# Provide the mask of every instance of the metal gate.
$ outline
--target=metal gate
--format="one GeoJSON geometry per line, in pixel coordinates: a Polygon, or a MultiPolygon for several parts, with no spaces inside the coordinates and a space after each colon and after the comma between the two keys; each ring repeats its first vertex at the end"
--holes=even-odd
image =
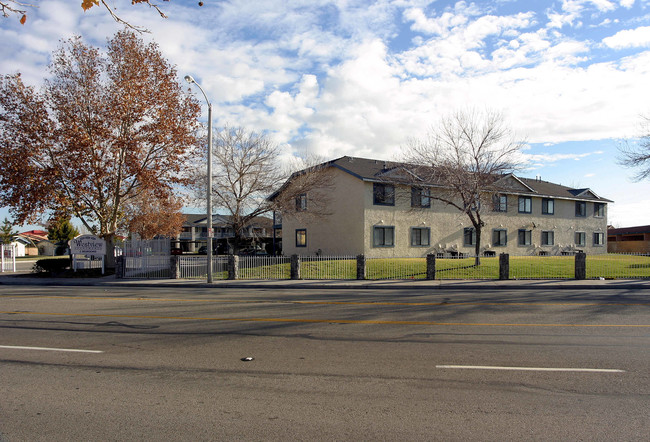
{"type": "Polygon", "coordinates": [[[1,257],[1,272],[16,272],[16,264],[15,260],[16,256],[16,249],[15,245],[11,244],[2,244],[0,249],[1,257]]]}
{"type": "Polygon", "coordinates": [[[123,249],[124,263],[124,278],[147,278],[151,279],[160,278],[171,278],[170,260],[171,241],[167,237],[162,239],[144,240],[133,240],[125,241],[123,249]]]}

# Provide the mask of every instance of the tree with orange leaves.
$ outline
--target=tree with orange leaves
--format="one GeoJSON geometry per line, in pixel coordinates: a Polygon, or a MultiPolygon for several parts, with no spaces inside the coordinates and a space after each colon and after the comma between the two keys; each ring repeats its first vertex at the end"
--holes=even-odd
{"type": "MultiPolygon", "coordinates": [[[[13,15],[18,16],[20,23],[24,25],[27,20],[27,10],[38,6],[19,0],[0,0],[0,15],[7,18],[13,15]]],[[[145,29],[131,24],[117,15],[113,7],[105,0],[81,0],[81,8],[86,11],[96,6],[104,8],[116,22],[123,24],[128,27],[140,32],[145,32],[145,29]]],[[[150,0],[131,0],[131,5],[141,4],[145,4],[156,11],[162,18],[168,18],[158,5],[150,0]]],[[[204,5],[200,1],[199,6],[204,5]]]]}
{"type": "MultiPolygon", "coordinates": [[[[163,58],[156,44],[146,44],[131,31],[120,31],[109,41],[107,53],[102,55],[99,50],[83,43],[79,37],[68,40],[54,53],[50,67],[51,77],[40,92],[22,82],[20,74],[0,76],[0,205],[8,206],[17,223],[33,221],[43,214],[54,211],[66,210],[80,220],[86,228],[107,240],[110,249],[118,228],[125,223],[126,208],[138,203],[145,194],[154,208],[159,201],[170,201],[178,185],[190,184],[182,173],[194,154],[200,105],[192,95],[184,92],[178,80],[176,69],[163,58]]],[[[112,254],[108,253],[108,265],[112,264],[112,254]]],[[[165,211],[171,206],[162,204],[165,211]]]]}

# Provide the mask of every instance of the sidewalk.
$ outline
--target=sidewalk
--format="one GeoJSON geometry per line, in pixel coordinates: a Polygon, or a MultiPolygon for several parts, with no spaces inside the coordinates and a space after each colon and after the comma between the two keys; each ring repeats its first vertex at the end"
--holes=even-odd
{"type": "Polygon", "coordinates": [[[527,289],[552,290],[571,289],[576,290],[613,289],[650,290],[650,279],[584,280],[421,280],[216,280],[208,285],[205,280],[173,279],[116,279],[114,275],[98,278],[41,278],[25,276],[25,274],[4,274],[0,275],[0,285],[84,286],[141,287],[160,287],[199,288],[212,287],[222,289],[300,289],[304,290],[315,289],[342,289],[373,290],[391,289],[404,290],[518,290],[527,289]]]}

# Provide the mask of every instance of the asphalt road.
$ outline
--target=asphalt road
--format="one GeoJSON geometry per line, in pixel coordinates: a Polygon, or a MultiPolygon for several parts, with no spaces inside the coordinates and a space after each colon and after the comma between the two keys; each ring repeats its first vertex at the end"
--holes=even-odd
{"type": "Polygon", "coordinates": [[[0,286],[0,441],[69,440],[576,440],[647,440],[650,433],[650,297],[648,291],[457,291],[249,290],[202,288],[144,288],[0,286]]]}

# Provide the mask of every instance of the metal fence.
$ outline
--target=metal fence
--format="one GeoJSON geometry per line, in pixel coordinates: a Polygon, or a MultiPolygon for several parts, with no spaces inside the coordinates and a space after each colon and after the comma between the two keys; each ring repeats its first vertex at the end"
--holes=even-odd
{"type": "Polygon", "coordinates": [[[286,279],[290,279],[290,257],[282,256],[239,256],[239,279],[259,280],[286,279]]]}
{"type": "Polygon", "coordinates": [[[357,258],[354,256],[308,256],[306,257],[301,257],[301,278],[313,280],[345,280],[356,279],[357,275],[357,258]]]}
{"type": "Polygon", "coordinates": [[[479,261],[477,265],[475,256],[463,256],[461,257],[453,257],[437,258],[435,262],[435,279],[469,279],[473,280],[486,279],[499,279],[499,257],[479,257],[479,261]]]}
{"type": "Polygon", "coordinates": [[[510,256],[509,263],[510,271],[509,275],[510,279],[574,279],[575,275],[575,256],[510,256]]]}
{"type": "MultiPolygon", "coordinates": [[[[184,279],[203,279],[207,278],[207,256],[203,255],[204,256],[179,256],[179,278],[184,279]]],[[[227,279],[228,275],[228,256],[213,256],[212,261],[213,279],[227,279]]]]}
{"type": "MultiPolygon", "coordinates": [[[[129,278],[166,278],[201,279],[207,277],[207,256],[178,256],[176,261],[168,254],[155,254],[150,246],[141,244],[136,247],[124,245],[124,277],[129,278]],[[178,269],[171,269],[175,264],[178,269]]],[[[576,258],[572,256],[510,256],[508,260],[509,268],[508,279],[574,279],[576,275],[576,258]]],[[[586,279],[611,278],[650,278],[650,256],[639,254],[586,255],[586,279]]],[[[500,274],[500,257],[481,257],[478,264],[473,256],[458,257],[443,257],[435,259],[435,279],[496,280],[500,274]]],[[[366,258],[365,263],[365,278],[371,280],[408,280],[425,279],[427,275],[427,258],[366,258]]],[[[300,258],[300,278],[312,280],[357,279],[357,256],[308,256],[300,258]]],[[[291,258],[286,256],[239,256],[238,261],[238,280],[279,280],[291,278],[291,258]]],[[[228,256],[214,256],[212,262],[214,279],[228,279],[228,256]]]]}
{"type": "Polygon", "coordinates": [[[587,279],[597,279],[601,278],[610,279],[616,279],[620,278],[629,279],[639,279],[650,278],[650,254],[608,254],[604,255],[586,255],[586,275],[587,279]]]}

